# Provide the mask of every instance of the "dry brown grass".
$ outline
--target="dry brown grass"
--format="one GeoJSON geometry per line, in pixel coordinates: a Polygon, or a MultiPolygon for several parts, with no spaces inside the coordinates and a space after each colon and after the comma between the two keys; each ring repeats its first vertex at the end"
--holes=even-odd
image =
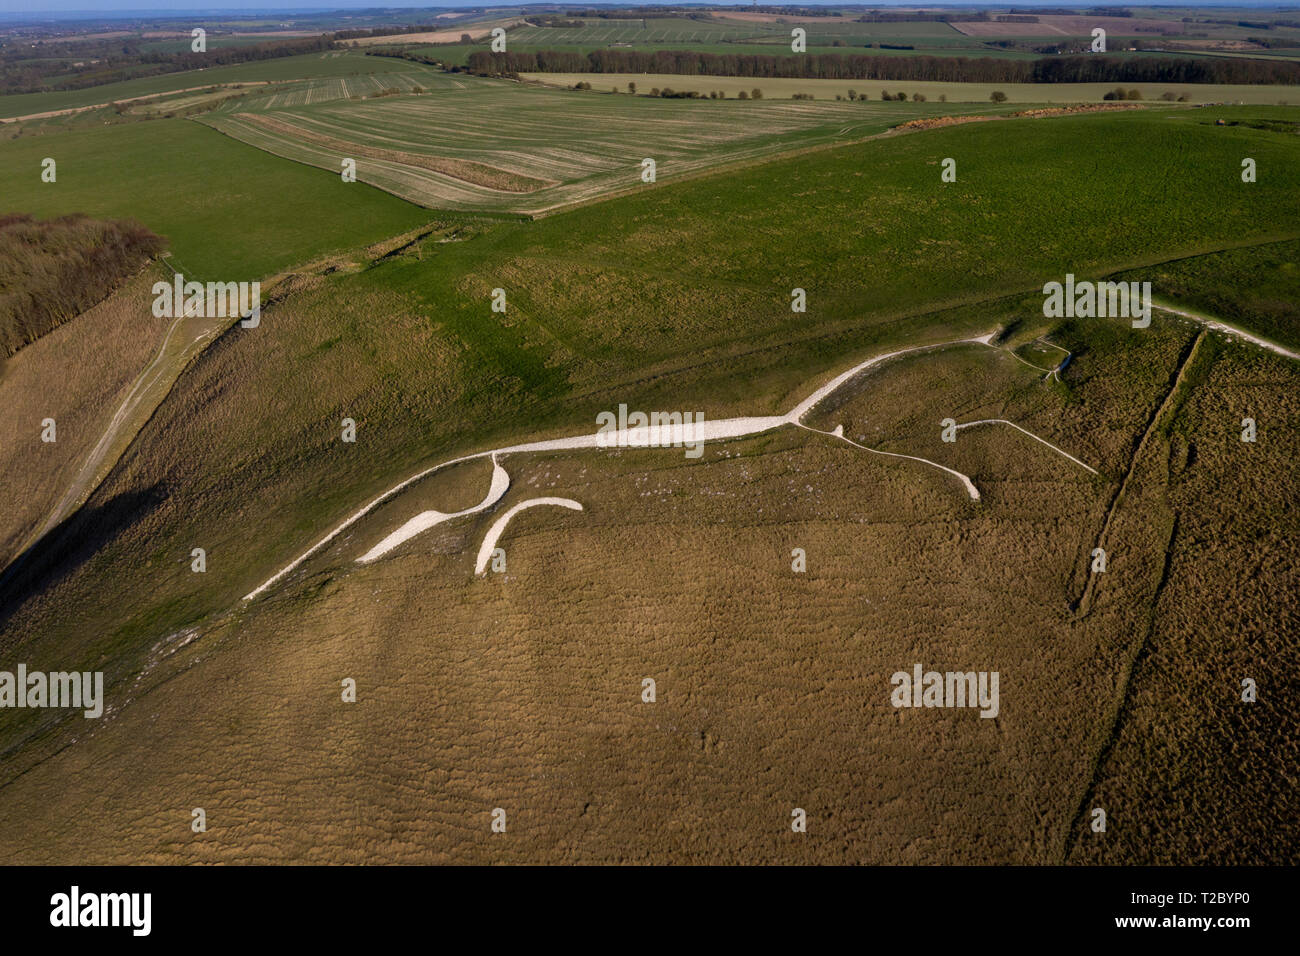
{"type": "Polygon", "coordinates": [[[150,286],[157,276],[151,268],[127,283],[108,299],[36,340],[0,365],[0,407],[5,409],[4,441],[0,445],[0,486],[5,489],[6,506],[0,524],[0,568],[8,564],[58,500],[134,380],[155,353],[168,321],[152,316],[150,286]],[[48,417],[56,420],[57,442],[41,442],[41,421],[48,417]]]}
{"type": "MultiPolygon", "coordinates": [[[[1072,838],[1075,814],[1125,695],[1133,645],[1149,625],[1169,529],[1159,510],[1160,474],[1147,470],[1117,521],[1111,571],[1086,619],[1068,613],[1073,583],[1106,505],[1105,484],[1011,432],[965,432],[955,446],[939,443],[937,420],[1005,414],[1117,476],[1163,393],[1190,329],[1161,322],[1142,337],[1096,323],[1052,336],[1076,350],[1069,397],[1008,356],[972,347],[882,367],[818,418],[883,447],[936,458],[974,475],[985,497],[975,506],[940,471],[870,456],[833,440],[790,430],[740,443],[710,445],[698,464],[673,451],[598,452],[506,459],[515,484],[498,509],[542,493],[577,498],[585,512],[528,511],[506,531],[507,574],[473,577],[473,553],[494,513],[439,527],[369,567],[352,563],[385,532],[425,508],[453,511],[482,496],[486,462],[450,470],[377,509],[268,599],[206,621],[197,640],[172,655],[185,633],[157,646],[115,717],[84,729],[91,735],[0,789],[0,837],[15,862],[1057,862],[1072,838]],[[917,662],[939,669],[998,670],[1002,676],[1001,716],[985,721],[969,711],[897,711],[888,704],[889,674],[917,662]],[[791,808],[809,811],[809,835],[789,831],[791,808]],[[207,809],[210,832],[191,834],[189,810],[207,809]],[[808,573],[790,571],[790,548],[808,549],[808,573]],[[490,834],[492,808],[507,809],[508,834],[490,834]],[[342,678],[358,680],[359,703],[339,701],[342,678]],[[639,701],[643,677],[658,681],[658,703],[639,701]]],[[[245,421],[253,362],[277,368],[275,332],[255,350],[217,349],[190,399],[162,411],[179,506],[212,499],[178,468],[218,420],[245,421]],[[246,388],[212,392],[225,379],[246,388]]],[[[1225,458],[1264,508],[1295,486],[1294,449],[1284,444],[1255,459],[1225,458]]],[[[1112,843],[1157,858],[1177,850],[1181,822],[1173,815],[1147,833],[1116,826],[1112,843]]],[[[1184,523],[1222,520],[1212,473],[1173,496],[1184,523]]],[[[1198,727],[1175,684],[1162,733],[1184,748],[1198,727]]],[[[1254,847],[1273,810],[1248,800],[1233,822],[1235,839],[1254,847]]],[[[1115,821],[1168,797],[1158,788],[1104,795],[1115,821]]],[[[1259,599],[1251,608],[1252,633],[1283,632],[1286,609],[1259,599]]],[[[1179,799],[1194,802],[1225,780],[1183,766],[1179,799]]],[[[1259,368],[1225,365],[1214,391],[1230,397],[1258,378],[1259,368]]],[[[1215,655],[1173,656],[1212,685],[1224,676],[1215,655]]],[[[1270,380],[1249,393],[1267,422],[1285,382],[1270,380]]],[[[234,522],[254,526],[273,501],[261,486],[234,522]]],[[[1199,539],[1178,535],[1174,561],[1203,561],[1199,539]]],[[[1156,787],[1139,754],[1123,766],[1125,780],[1156,787]]],[[[142,548],[155,547],[159,524],[124,532],[142,548]]],[[[1204,637],[1220,654],[1237,639],[1227,627],[1204,637]]],[[[315,386],[270,400],[296,410],[315,386]]],[[[1144,470],[1189,456],[1143,455],[1144,470]]],[[[327,418],[330,401],[305,414],[327,418]]],[[[1279,537],[1267,553],[1289,553],[1279,537]]]]}
{"type": "Polygon", "coordinates": [[[1300,663],[1294,635],[1300,622],[1294,588],[1295,548],[1300,528],[1292,502],[1297,484],[1299,406],[1296,364],[1262,351],[1227,347],[1198,361],[1195,380],[1182,392],[1178,420],[1138,465],[1135,484],[1142,498],[1121,512],[1126,522],[1118,535],[1130,548],[1120,573],[1135,569],[1158,582],[1146,625],[1126,637],[1127,681],[1114,692],[1115,718],[1099,749],[1096,776],[1084,795],[1068,847],[1071,862],[1119,864],[1295,864],[1300,839],[1293,773],[1300,760],[1300,709],[1290,688],[1300,663]],[[1255,416],[1261,431],[1256,445],[1240,442],[1240,419],[1255,416]],[[1094,806],[1108,811],[1107,833],[1094,835],[1086,824],[1094,806]],[[1241,700],[1243,678],[1257,681],[1259,701],[1251,705],[1241,700]],[[1140,549],[1140,525],[1154,525],[1155,548],[1140,549]]]}
{"type": "MultiPolygon", "coordinates": [[[[1052,543],[1050,523],[1031,530],[973,514],[938,475],[877,461],[821,439],[790,435],[708,452],[705,466],[689,466],[674,452],[511,462],[518,486],[503,505],[540,493],[573,495],[588,507],[582,514],[527,513],[516,520],[503,540],[510,568],[505,577],[472,578],[472,550],[490,517],[417,539],[397,557],[340,577],[312,576],[310,602],[271,600],[205,636],[149,678],[176,674],[78,747],[9,785],[0,801],[33,813],[20,833],[6,811],[0,829],[15,859],[194,861],[680,861],[899,862],[1043,860],[1052,847],[1038,830],[1036,791],[1057,792],[1072,738],[1087,715],[1032,703],[1065,695],[1090,654],[1086,642],[1063,640],[1052,596],[1074,560],[1067,542],[1052,543]],[[963,712],[899,713],[887,704],[889,674],[913,663],[999,669],[1008,676],[998,722],[963,712]],[[186,739],[146,735],[148,721],[193,726],[186,739]],[[972,629],[971,618],[1021,618],[1024,630],[972,629]],[[75,839],[53,825],[73,805],[86,822],[75,839]],[[200,837],[187,830],[190,807],[206,807],[212,830],[200,837]],[[347,675],[359,680],[361,703],[339,703],[337,685],[347,675]],[[487,816],[498,805],[509,813],[509,836],[493,838],[487,816]],[[809,810],[810,837],[789,832],[791,808],[809,810]],[[811,572],[793,575],[788,551],[808,547],[811,572]],[[641,679],[658,681],[658,703],[640,703],[641,679]],[[1049,653],[1030,635],[1050,635],[1049,653]],[[107,778],[90,766],[120,768],[107,778]]],[[[1045,512],[1060,490],[1044,482],[1034,503],[1045,512]]],[[[362,549],[379,529],[369,523],[350,545],[362,549]]],[[[436,504],[447,509],[466,500],[458,493],[436,504]]]]}
{"type": "Polygon", "coordinates": [[[1082,104],[1065,107],[1059,107],[1025,110],[1010,114],[1010,118],[1023,117],[1032,118],[1095,112],[1102,112],[1122,110],[1144,109],[1143,104],[1133,103],[1101,103],[1099,104],[1082,104]]]}

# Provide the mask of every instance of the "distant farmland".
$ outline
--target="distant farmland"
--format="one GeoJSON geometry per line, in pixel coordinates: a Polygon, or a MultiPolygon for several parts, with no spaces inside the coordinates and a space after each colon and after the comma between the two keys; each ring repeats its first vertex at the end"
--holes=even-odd
{"type": "Polygon", "coordinates": [[[465,77],[442,77],[424,94],[343,100],[339,91],[353,81],[322,80],[268,97],[249,98],[205,115],[201,121],[237,139],[277,155],[337,172],[344,157],[357,160],[357,179],[428,207],[534,214],[641,186],[642,159],[655,159],[657,182],[696,173],[728,163],[750,160],[808,146],[845,142],[883,131],[901,121],[942,111],[938,104],[894,104],[686,101],[625,95],[629,79],[647,90],[651,81],[638,77],[603,77],[625,93],[618,96],[522,87],[515,83],[465,77]],[[542,189],[492,188],[483,177],[450,175],[451,161],[486,167],[510,177],[546,181],[542,189]]]}
{"type": "MultiPolygon", "coordinates": [[[[614,46],[639,50],[672,49],[719,53],[772,52],[789,48],[793,28],[805,30],[808,53],[847,52],[869,49],[878,54],[1016,58],[1037,56],[1035,46],[1046,44],[1082,49],[1090,42],[1093,27],[1104,27],[1112,40],[1109,56],[1164,56],[1160,50],[1130,51],[1137,41],[1166,50],[1185,49],[1188,45],[1263,50],[1246,38],[1261,36],[1261,29],[1230,23],[1186,23],[1172,11],[1168,16],[1127,17],[1046,15],[1014,21],[992,19],[949,22],[930,20],[859,22],[855,13],[840,17],[755,14],[737,11],[697,17],[603,18],[564,18],[563,26],[522,25],[509,30],[509,50],[591,51],[614,46]]],[[[442,41],[437,56],[449,63],[463,63],[468,53],[481,46],[456,43],[461,32],[450,29],[439,34],[372,38],[365,43],[408,47],[442,41]]],[[[1300,37],[1300,29],[1269,24],[1267,36],[1288,41],[1300,37]]]]}
{"type": "MultiPolygon", "coordinates": [[[[694,76],[671,74],[532,73],[521,75],[526,79],[563,87],[585,80],[600,90],[629,80],[637,82],[638,89],[647,91],[656,86],[682,91],[724,90],[731,96],[760,87],[765,98],[788,98],[804,92],[830,101],[852,89],[872,100],[880,100],[883,88],[892,93],[922,94],[931,102],[944,95],[949,103],[987,103],[993,90],[1003,91],[1011,103],[1065,103],[1098,102],[1119,83],[1062,83],[1040,84],[935,82],[900,80],[832,80],[824,79],[694,76]]],[[[1164,92],[1186,95],[1190,103],[1300,104],[1300,86],[1161,83],[1122,84],[1138,88],[1146,100],[1158,100],[1164,92]]]]}
{"type": "MultiPolygon", "coordinates": [[[[1175,38],[1188,34],[1210,34],[1218,39],[1260,34],[1262,30],[1233,24],[1207,23],[1186,24],[1177,19],[1158,19],[1135,17],[1058,15],[1038,15],[1033,22],[981,21],[965,21],[954,23],[952,27],[965,35],[984,38],[997,37],[1028,37],[1050,39],[1065,37],[1087,38],[1095,27],[1104,29],[1110,37],[1134,37],[1150,39],[1175,38]]],[[[1300,37],[1300,30],[1284,26],[1271,28],[1270,35],[1282,37],[1300,37]]]]}
{"type": "Polygon", "coordinates": [[[722,43],[789,43],[792,29],[797,26],[805,30],[809,46],[828,45],[838,41],[844,44],[862,46],[874,41],[908,44],[914,41],[927,46],[978,46],[981,42],[964,36],[948,24],[939,22],[859,23],[847,18],[823,18],[786,22],[752,22],[729,19],[695,20],[683,18],[652,18],[643,20],[585,20],[582,27],[522,27],[509,32],[510,45],[553,46],[557,44],[601,45],[616,43],[683,45],[722,43]]]}
{"type": "Polygon", "coordinates": [[[129,80],[81,89],[19,94],[0,97],[0,117],[14,117],[49,111],[108,104],[120,100],[229,83],[292,82],[308,78],[415,72],[423,71],[435,76],[434,70],[413,63],[381,57],[370,57],[357,53],[331,51],[264,60],[200,70],[191,70],[129,80]]]}
{"type": "Polygon", "coordinates": [[[257,99],[252,108],[269,109],[307,105],[332,101],[364,98],[391,91],[409,92],[435,87],[445,90],[463,89],[466,81],[457,80],[410,64],[403,64],[413,68],[399,71],[334,77],[322,77],[278,87],[275,92],[257,99]]]}
{"type": "Polygon", "coordinates": [[[433,32],[367,37],[344,41],[352,46],[364,47],[369,46],[392,45],[395,41],[405,43],[456,43],[466,34],[477,40],[487,36],[492,29],[499,27],[508,28],[523,21],[516,19],[503,19],[453,25],[445,30],[433,32]]]}

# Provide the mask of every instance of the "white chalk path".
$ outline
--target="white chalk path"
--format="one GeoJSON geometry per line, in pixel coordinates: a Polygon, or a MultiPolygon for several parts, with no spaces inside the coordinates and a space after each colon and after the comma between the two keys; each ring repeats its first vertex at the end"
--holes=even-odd
{"type": "Polygon", "coordinates": [[[991,420],[981,420],[958,424],[955,428],[960,429],[983,425],[998,424],[1007,425],[1039,442],[1093,474],[1098,475],[1097,471],[1052,443],[1009,420],[995,419],[991,420]]]}
{"type": "Polygon", "coordinates": [[[1028,367],[1044,373],[1050,377],[1054,370],[1038,366],[1026,360],[1011,349],[1005,348],[998,349],[1004,352],[1028,367]]]}
{"type": "Polygon", "coordinates": [[[493,471],[489,492],[479,504],[467,509],[452,513],[445,513],[434,510],[425,511],[409,520],[358,559],[359,563],[369,563],[413,537],[436,525],[452,519],[481,512],[495,504],[504,496],[510,485],[509,475],[493,456],[493,471]]]}
{"type": "Polygon", "coordinates": [[[1276,343],[1219,320],[1202,315],[1177,309],[1165,304],[1153,302],[1152,308],[1188,318],[1208,328],[1242,339],[1265,349],[1293,360],[1300,360],[1300,354],[1290,350],[1276,343]]]}
{"type": "Polygon", "coordinates": [[[1060,383],[1059,373],[1062,367],[1070,358],[1072,353],[1062,347],[1049,342],[1040,336],[1034,340],[1065,353],[1065,358],[1054,367],[1050,369],[1042,367],[1030,362],[1019,355],[1011,348],[998,348],[1010,355],[1022,364],[1044,373],[1044,381],[1055,379],[1060,383]]]}
{"type": "MultiPolygon", "coordinates": [[[[700,424],[627,429],[604,433],[591,433],[564,438],[520,444],[471,454],[436,464],[414,475],[380,495],[348,518],[290,564],[245,597],[246,601],[257,597],[290,573],[353,524],[389,498],[440,469],[482,458],[516,454],[604,447],[620,440],[632,445],[632,437],[643,445],[650,436],[679,443],[683,441],[720,440],[754,434],[787,424],[786,417],[768,417],[719,420],[700,424]]],[[[372,561],[380,555],[377,548],[367,553],[372,561]]]]}
{"type": "MultiPolygon", "coordinates": [[[[178,375],[178,369],[192,352],[196,354],[224,330],[218,326],[207,328],[190,341],[182,342],[176,355],[170,354],[174,334],[186,319],[199,317],[192,306],[170,323],[154,358],[140,373],[62,495],[39,528],[23,545],[17,553],[21,555],[79,508],[99,485],[108,467],[116,463],[111,454],[116,450],[120,456],[124,449],[114,447],[122,441],[122,430],[141,414],[141,409],[150,399],[156,386],[166,385],[166,378],[178,375]]],[[[176,271],[164,257],[159,261],[176,271]]]]}
{"type": "Polygon", "coordinates": [[[1072,352],[1060,346],[1046,340],[1046,338],[1040,336],[1036,340],[1047,346],[1054,348],[1064,353],[1064,357],[1058,365],[1054,368],[1044,377],[1044,381],[1051,380],[1061,383],[1060,372],[1072,357],[1072,352]]]}
{"type": "Polygon", "coordinates": [[[815,391],[788,414],[785,418],[793,423],[797,423],[811,411],[814,407],[857,375],[878,364],[904,354],[963,344],[979,344],[990,346],[998,330],[994,330],[982,336],[936,345],[927,345],[905,348],[871,358],[851,368],[815,391]]]}
{"type": "Polygon", "coordinates": [[[844,436],[842,426],[838,426],[832,431],[826,431],[810,427],[801,423],[796,423],[801,427],[813,432],[837,438],[859,449],[879,455],[907,459],[924,463],[930,465],[956,477],[962,482],[968,494],[972,500],[980,500],[979,491],[968,476],[949,468],[923,458],[897,453],[893,453],[871,448],[853,441],[844,436]]]}
{"type": "MultiPolygon", "coordinates": [[[[89,481],[93,481],[107,454],[112,442],[118,438],[118,431],[139,397],[150,389],[167,370],[159,367],[166,356],[173,334],[187,316],[182,314],[172,322],[164,336],[158,352],[150,364],[142,371],[110,420],[103,433],[86,458],[77,478],[85,477],[89,481]]],[[[41,538],[66,517],[85,492],[82,481],[74,480],[49,514],[33,540],[41,538]]]]}
{"type": "MultiPolygon", "coordinates": [[[[416,482],[441,469],[469,461],[515,454],[611,447],[673,446],[702,441],[718,441],[752,436],[788,425],[802,426],[802,420],[813,408],[855,377],[870,368],[902,355],[965,344],[979,344],[992,347],[995,330],[982,336],[942,343],[905,348],[875,356],[845,371],[814,391],[786,415],[733,418],[678,425],[646,426],[526,443],[478,452],[436,464],[410,477],[377,497],[350,516],[292,562],[246,596],[246,602],[264,593],[376,507],[416,482]]],[[[381,546],[414,525],[410,521],[365,554],[371,562],[411,536],[450,518],[428,518],[429,523],[381,550],[381,546]]],[[[849,442],[857,447],[891,457],[905,458],[927,464],[958,477],[976,500],[979,494],[968,477],[936,463],[925,459],[874,450],[849,442]]]]}
{"type": "Polygon", "coordinates": [[[556,497],[543,497],[526,500],[513,506],[493,523],[483,541],[477,556],[475,574],[482,575],[486,573],[487,566],[498,541],[512,518],[518,513],[526,509],[541,506],[556,506],[578,511],[584,510],[582,504],[571,499],[556,497]]]}

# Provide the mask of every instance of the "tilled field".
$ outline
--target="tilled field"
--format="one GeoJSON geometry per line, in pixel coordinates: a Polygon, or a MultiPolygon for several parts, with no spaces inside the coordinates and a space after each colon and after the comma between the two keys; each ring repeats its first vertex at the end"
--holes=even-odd
{"type": "MultiPolygon", "coordinates": [[[[241,101],[204,116],[202,122],[270,153],[336,171],[345,157],[357,160],[357,179],[425,206],[445,209],[537,213],[642,186],[642,160],[655,159],[657,182],[734,162],[752,160],[804,147],[862,138],[900,121],[939,112],[942,106],[921,104],[873,105],[844,102],[689,102],[529,88],[502,81],[451,78],[430,87],[426,75],[319,80],[298,89],[241,101]],[[517,181],[508,188],[493,188],[484,177],[449,174],[450,160],[461,160],[498,170],[517,181]],[[422,94],[379,96],[347,93],[356,84],[427,86],[422,94]],[[533,179],[555,184],[518,196],[517,184],[533,179]],[[443,161],[444,170],[423,168],[411,156],[443,161]]],[[[630,77],[587,77],[605,91],[613,84],[625,95],[630,77]]]]}

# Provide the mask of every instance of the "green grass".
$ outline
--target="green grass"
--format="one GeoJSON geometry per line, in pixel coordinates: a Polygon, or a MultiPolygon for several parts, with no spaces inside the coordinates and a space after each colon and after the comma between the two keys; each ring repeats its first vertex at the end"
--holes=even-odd
{"type": "MultiPolygon", "coordinates": [[[[1300,173],[1293,162],[1300,145],[1293,137],[1241,127],[1206,126],[1201,111],[1143,112],[968,124],[778,161],[736,173],[639,193],[608,205],[566,212],[535,224],[502,226],[469,243],[444,246],[429,269],[449,269],[446,279],[425,286],[443,290],[453,275],[476,277],[489,288],[505,284],[506,273],[522,282],[523,316],[537,316],[550,334],[588,355],[634,361],[661,359],[712,347],[733,348],[806,332],[820,323],[867,325],[930,304],[1038,288],[1048,279],[1205,251],[1233,242],[1300,232],[1300,173]],[[789,314],[788,290],[798,285],[817,301],[807,317],[789,314]],[[1250,154],[1269,175],[1250,185],[1240,183],[1240,158],[1250,154]],[[940,183],[939,159],[956,158],[958,182],[940,183]],[[1195,202],[1169,202],[1170,192],[1197,197],[1195,202]],[[672,302],[655,301],[660,286],[672,302]]],[[[459,306],[443,298],[437,305],[443,313],[459,306]]]]}
{"type": "MultiPolygon", "coordinates": [[[[919,22],[858,24],[847,18],[808,23],[755,23],[725,19],[709,21],[669,18],[640,21],[589,19],[582,28],[517,27],[508,33],[509,49],[518,51],[547,50],[586,52],[616,45],[637,50],[681,49],[720,54],[756,54],[789,52],[792,30],[796,25],[806,30],[807,53],[822,53],[895,55],[992,56],[1013,59],[1031,55],[989,47],[982,39],[962,35],[945,23],[919,22]],[[879,48],[878,43],[916,47],[912,50],[887,50],[879,48]]],[[[487,48],[485,43],[405,45],[407,49],[441,58],[447,65],[463,65],[471,52],[487,48]]]]}
{"type": "MultiPolygon", "coordinates": [[[[1284,241],[1264,246],[1229,250],[1168,263],[1140,277],[1153,282],[1154,290],[1173,305],[1242,326],[1287,347],[1300,350],[1300,242],[1284,241]]],[[[1124,276],[1131,281],[1139,276],[1124,276]]]]}
{"type": "MultiPolygon", "coordinates": [[[[206,45],[209,50],[289,41],[305,38],[294,36],[277,37],[271,36],[231,35],[215,35],[210,32],[206,38],[206,45]]],[[[191,51],[193,39],[185,38],[146,40],[138,43],[140,50],[151,53],[187,53],[191,51]]]]}
{"type": "Polygon", "coordinates": [[[203,278],[256,279],[291,265],[332,252],[354,248],[415,227],[429,217],[424,210],[360,183],[343,184],[340,177],[283,160],[245,145],[198,124],[183,120],[156,120],[16,140],[0,144],[0,176],[12,184],[28,184],[8,192],[3,210],[47,217],[79,212],[107,218],[133,217],[167,239],[179,265],[203,278]],[[41,160],[47,156],[57,160],[57,183],[40,182],[41,160]]]}

